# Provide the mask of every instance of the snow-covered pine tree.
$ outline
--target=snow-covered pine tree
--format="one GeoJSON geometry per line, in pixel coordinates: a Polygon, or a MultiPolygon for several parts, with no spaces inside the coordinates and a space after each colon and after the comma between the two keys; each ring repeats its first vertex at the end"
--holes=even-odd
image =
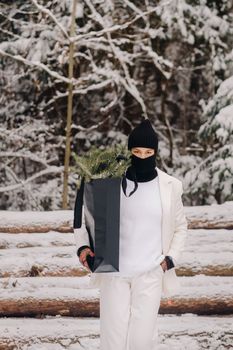
{"type": "MultiPolygon", "coordinates": [[[[125,142],[126,136],[136,124],[142,111],[146,111],[160,136],[160,151],[163,168],[169,173],[181,173],[181,177],[192,167],[193,155],[199,147],[196,136],[201,118],[201,108],[198,102],[201,98],[207,101],[212,96],[221,82],[230,76],[229,71],[232,64],[226,60],[232,47],[232,0],[213,1],[205,0],[153,0],[115,1],[81,0],[77,9],[76,18],[77,30],[75,39],[74,100],[72,132],[72,150],[79,154],[88,150],[92,145],[105,146],[125,142]]],[[[18,157],[1,152],[0,180],[3,184],[0,205],[3,209],[9,208],[17,210],[31,209],[58,209],[61,183],[59,174],[64,158],[64,137],[67,100],[67,72],[71,0],[49,0],[1,1],[0,30],[1,34],[0,53],[0,87],[2,92],[0,102],[1,133],[6,143],[1,151],[9,150],[18,157]],[[26,129],[22,140],[15,142],[15,138],[26,129]],[[41,126],[34,136],[35,122],[41,126]],[[32,161],[34,155],[38,156],[39,162],[32,161]],[[31,155],[27,156],[29,142],[31,155]],[[48,164],[56,167],[47,169],[48,164]]],[[[70,181],[71,188],[74,183],[71,176],[70,181]]]]}
{"type": "Polygon", "coordinates": [[[195,197],[204,204],[209,204],[213,202],[222,203],[225,201],[233,200],[233,76],[223,81],[215,95],[204,108],[204,115],[206,122],[199,128],[198,136],[205,151],[203,157],[193,170],[189,171],[186,175],[186,185],[189,189],[190,195],[195,197]]]}

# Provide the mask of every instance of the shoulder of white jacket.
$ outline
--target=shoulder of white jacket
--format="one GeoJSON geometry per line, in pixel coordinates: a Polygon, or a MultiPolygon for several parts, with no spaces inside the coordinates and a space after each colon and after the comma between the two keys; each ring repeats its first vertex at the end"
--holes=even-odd
{"type": "Polygon", "coordinates": [[[182,187],[182,181],[174,176],[168,174],[164,171],[160,169],[157,167],[156,166],[157,171],[161,173],[159,174],[161,174],[168,180],[172,181],[173,183],[182,187]]]}

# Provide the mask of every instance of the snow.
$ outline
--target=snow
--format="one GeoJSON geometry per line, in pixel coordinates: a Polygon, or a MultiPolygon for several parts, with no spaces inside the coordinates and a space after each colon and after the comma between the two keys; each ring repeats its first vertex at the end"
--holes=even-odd
{"type": "MultiPolygon", "coordinates": [[[[0,233],[0,247],[9,249],[0,249],[0,268],[2,276],[24,276],[28,275],[33,267],[38,267],[42,276],[57,274],[61,275],[74,274],[83,275],[87,270],[80,264],[76,254],[75,242],[73,233],[62,233],[50,231],[47,233],[19,233],[12,234],[4,233],[0,233]]],[[[231,230],[221,229],[189,229],[184,253],[181,258],[181,263],[176,267],[201,273],[205,269],[211,267],[214,271],[221,266],[229,269],[233,268],[232,250],[233,236],[231,230]]],[[[198,216],[198,209],[194,214],[198,216]]]]}
{"type": "MultiPolygon", "coordinates": [[[[99,297],[99,289],[92,288],[89,283],[90,279],[90,275],[80,277],[27,277],[19,278],[15,277],[5,278],[1,278],[0,282],[1,292],[1,299],[12,300],[21,300],[28,298],[38,300],[48,299],[53,300],[61,300],[65,301],[72,300],[82,300],[96,301],[99,297]]],[[[207,276],[203,274],[191,276],[183,276],[179,277],[182,287],[181,291],[171,299],[174,301],[187,298],[188,300],[201,298],[218,299],[222,302],[226,299],[232,300],[233,296],[233,277],[229,276],[207,276]]]]}
{"type": "Polygon", "coordinates": [[[229,98],[233,96],[233,76],[229,77],[229,78],[222,82],[217,92],[217,96],[218,98],[231,99],[229,98]]]}
{"type": "MultiPolygon", "coordinates": [[[[129,130],[139,106],[153,118],[160,113],[161,75],[171,79],[165,95],[168,102],[173,100],[174,106],[166,108],[165,115],[171,122],[175,144],[173,163],[178,165],[180,154],[179,146],[186,143],[183,134],[199,127],[202,120],[208,120],[198,131],[203,131],[202,138],[194,141],[197,147],[206,146],[206,152],[197,157],[189,154],[194,137],[187,137],[187,151],[177,169],[169,169],[173,175],[176,170],[186,185],[185,192],[188,203],[225,203],[184,208],[189,224],[189,229],[185,249],[177,269],[182,287],[181,292],[173,298],[187,306],[189,301],[215,302],[222,305],[224,312],[228,312],[227,303],[232,306],[233,294],[233,199],[232,195],[233,153],[232,139],[233,131],[233,88],[231,39],[232,31],[230,0],[222,1],[220,12],[214,1],[161,0],[153,7],[153,2],[127,1],[120,2],[96,0],[78,3],[76,10],[77,32],[74,39],[77,52],[75,63],[81,69],[74,94],[82,95],[74,100],[74,121],[73,146],[79,150],[85,150],[95,143],[99,146],[127,141],[122,129],[129,130]],[[109,115],[105,137],[102,132],[95,130],[102,115],[109,115]],[[205,99],[212,98],[205,108],[203,118],[197,104],[200,96],[205,99]],[[187,127],[177,116],[187,114],[187,127]],[[184,174],[190,179],[194,179],[194,184],[185,181],[184,174]],[[180,70],[175,75],[172,68],[178,65],[180,70]],[[193,85],[200,86],[199,91],[193,91],[193,85]],[[219,84],[217,94],[211,96],[219,84]],[[76,134],[79,126],[82,135],[76,134]],[[193,73],[196,79],[192,85],[193,73]]],[[[28,2],[18,2],[13,6],[3,1],[2,41],[0,48],[2,54],[1,67],[3,91],[1,113],[3,121],[1,132],[3,148],[1,152],[1,207],[14,210],[0,211],[0,304],[6,299],[20,303],[29,299],[42,303],[47,299],[67,302],[90,301],[98,303],[99,290],[89,287],[89,274],[78,261],[73,232],[73,210],[31,211],[60,208],[62,187],[60,153],[64,144],[64,127],[61,123],[66,93],[59,82],[69,82],[64,74],[68,58],[69,31],[72,0],[48,1],[33,0],[28,2]],[[33,268],[38,275],[32,278],[33,268]]],[[[42,319],[28,318],[0,318],[0,349],[41,350],[93,350],[99,348],[99,318],[50,317],[42,319]]],[[[195,350],[208,349],[212,350],[233,349],[232,315],[199,316],[187,313],[180,315],[159,315],[158,321],[160,344],[155,350],[195,350]]],[[[161,140],[161,159],[166,168],[169,158],[169,141],[164,124],[154,118],[161,140]]]]}
{"type": "Polygon", "coordinates": [[[225,143],[226,142],[228,138],[232,137],[233,125],[233,104],[231,104],[221,109],[219,113],[216,115],[214,124],[212,125],[214,126],[218,126],[216,133],[217,138],[223,143],[225,143]]]}
{"type": "Polygon", "coordinates": [[[195,222],[195,228],[203,227],[208,224],[216,225],[215,227],[221,228],[221,225],[224,225],[224,223],[228,223],[229,227],[233,228],[233,201],[226,201],[220,205],[215,203],[211,205],[193,206],[188,206],[184,207],[187,218],[190,223],[195,222]]]}
{"type": "MultiPolygon", "coordinates": [[[[26,211],[22,212],[18,211],[2,211],[0,213],[0,232],[10,232],[12,228],[16,228],[16,232],[34,232],[46,232],[60,229],[66,232],[71,232],[73,225],[73,210],[40,211],[26,211]]],[[[216,204],[199,206],[184,206],[185,213],[189,222],[190,226],[192,226],[192,221],[196,228],[207,227],[208,224],[220,228],[225,225],[233,228],[233,201],[227,201],[220,205],[216,204]]]]}
{"type": "MultiPolygon", "coordinates": [[[[81,67],[80,75],[75,82],[79,88],[75,89],[75,94],[83,94],[74,100],[74,111],[80,110],[80,113],[74,113],[74,124],[85,125],[83,142],[78,142],[79,136],[72,133],[74,150],[85,151],[93,144],[105,146],[118,142],[124,142],[124,133],[132,127],[134,110],[139,103],[152,120],[169,154],[169,139],[163,119],[154,117],[161,114],[160,92],[163,88],[157,70],[171,81],[166,92],[168,101],[173,101],[176,108],[167,107],[165,115],[171,122],[174,141],[178,154],[173,158],[174,169],[180,155],[180,145],[184,144],[190,157],[190,144],[196,136],[184,137],[196,131],[203,118],[197,101],[201,97],[207,101],[221,80],[232,76],[231,43],[232,30],[229,0],[222,2],[221,9],[215,3],[206,1],[192,2],[186,0],[168,1],[134,1],[110,1],[78,2],[76,9],[75,58],[75,67],[81,67]],[[103,132],[96,132],[102,114],[111,116],[103,132]],[[200,86],[199,91],[193,91],[192,76],[194,71],[196,75],[194,86],[200,86]],[[182,118],[176,116],[186,115],[187,123],[183,124],[182,118]],[[125,99],[126,91],[132,98],[125,99]],[[187,58],[184,52],[189,52],[187,58]]],[[[42,2],[34,1],[18,2],[13,7],[5,1],[3,6],[2,41],[0,49],[3,56],[0,67],[3,77],[2,84],[8,88],[3,88],[1,114],[3,118],[2,130],[4,147],[16,153],[18,149],[28,149],[31,154],[35,152],[37,156],[59,166],[62,162],[61,157],[51,160],[51,155],[58,155],[64,144],[62,119],[59,115],[63,110],[66,93],[58,81],[69,82],[65,76],[68,54],[70,20],[72,0],[42,2]],[[40,138],[41,131],[32,139],[33,123],[38,117],[45,133],[40,138]],[[18,141],[20,145],[14,141],[19,129],[26,130],[18,141]]],[[[1,207],[21,210],[34,209],[58,209],[61,204],[59,200],[62,188],[60,175],[54,177],[54,182],[48,180],[51,175],[43,173],[40,180],[45,185],[40,194],[35,179],[29,184],[22,183],[26,174],[37,174],[40,170],[39,164],[35,166],[32,157],[25,161],[25,173],[23,175],[20,156],[12,162],[12,156],[4,156],[2,160],[2,182],[7,184],[8,193],[1,201],[1,207]],[[55,187],[59,190],[58,196],[52,200],[47,196],[47,192],[55,193],[55,187]],[[12,169],[7,166],[9,161],[12,169]]],[[[232,98],[232,77],[221,84],[217,98],[221,97],[225,100],[232,98]]],[[[168,169],[169,155],[161,152],[163,168],[168,169]]],[[[226,136],[223,130],[218,132],[223,140],[226,136]]],[[[224,194],[228,193],[229,184],[227,179],[224,194]]],[[[187,170],[184,161],[182,169],[184,174],[187,170]]],[[[211,192],[208,202],[213,201],[211,192]]],[[[211,118],[216,113],[211,109],[211,118]]],[[[202,198],[198,198],[198,203],[202,203],[202,198]]],[[[220,103],[224,108],[227,103],[220,103]]]]}
{"type": "MultiPolygon", "coordinates": [[[[57,228],[64,225],[71,225],[71,223],[73,212],[72,210],[58,210],[56,211],[26,211],[22,212],[18,211],[0,211],[0,219],[1,217],[0,226],[0,231],[3,231],[15,226],[21,227],[22,230],[28,226],[32,226],[35,230],[39,230],[42,225],[42,227],[49,226],[57,228]]],[[[45,232],[49,230],[47,228],[45,232]]]]}
{"type": "MultiPolygon", "coordinates": [[[[37,319],[30,319],[24,318],[23,320],[15,318],[4,318],[0,319],[0,330],[1,338],[4,339],[6,344],[18,344],[22,350],[99,350],[99,319],[93,318],[84,319],[86,318],[54,317],[47,317],[43,320],[37,319]],[[24,345],[26,341],[28,344],[24,345]]],[[[194,350],[207,349],[216,350],[231,349],[232,339],[233,334],[232,327],[232,317],[215,317],[197,316],[192,314],[180,315],[182,316],[168,315],[158,315],[158,325],[159,345],[155,350],[194,350]]],[[[4,350],[8,349],[7,345],[4,350]]]]}
{"type": "MultiPolygon", "coordinates": [[[[53,256],[57,255],[71,257],[74,249],[74,233],[62,233],[54,231],[50,231],[46,233],[35,233],[31,234],[25,233],[0,233],[0,248],[11,248],[12,254],[19,253],[19,255],[29,254],[30,252],[39,254],[46,253],[46,249],[40,249],[40,247],[51,247],[50,251],[53,256]],[[35,246],[37,250],[33,250],[35,246]],[[21,248],[19,249],[14,248],[21,248]]],[[[215,251],[215,247],[218,247],[225,251],[231,250],[231,244],[233,240],[232,231],[227,229],[189,229],[186,246],[186,251],[189,251],[199,246],[200,252],[215,251]]]]}
{"type": "MultiPolygon", "coordinates": [[[[57,317],[46,315],[41,319],[21,317],[0,317],[0,346],[5,350],[13,348],[23,350],[99,350],[99,318],[92,317],[98,310],[100,291],[90,285],[90,274],[79,262],[76,252],[75,241],[72,227],[73,219],[73,210],[58,210],[45,212],[29,211],[25,212],[7,211],[0,211],[0,269],[2,276],[0,280],[0,305],[9,302],[14,309],[22,305],[33,315],[37,314],[37,307],[44,310],[43,303],[50,303],[46,313],[58,313],[57,317]],[[76,307],[88,303],[89,307],[85,312],[91,317],[66,317],[72,310],[79,314],[81,310],[76,307]],[[33,266],[40,270],[37,276],[30,274],[33,266]]],[[[198,350],[205,349],[216,350],[231,349],[233,333],[232,326],[232,315],[217,315],[216,312],[227,313],[231,310],[233,297],[233,237],[232,233],[233,221],[233,202],[226,202],[221,205],[217,205],[190,207],[184,207],[189,223],[189,229],[184,251],[180,261],[176,267],[181,286],[180,293],[168,299],[162,295],[161,308],[175,314],[158,314],[158,323],[159,345],[155,350],[198,350]],[[212,316],[197,316],[192,310],[210,312],[212,316]],[[177,306],[187,309],[185,314],[176,315],[177,306]]],[[[24,316],[24,310],[20,309],[20,314],[24,316]]]]}
{"type": "Polygon", "coordinates": [[[51,230],[49,233],[33,233],[33,235],[29,235],[28,233],[12,234],[4,233],[0,233],[0,249],[7,248],[18,248],[35,247],[58,246],[68,246],[73,245],[74,241],[73,234],[62,233],[51,230]]]}

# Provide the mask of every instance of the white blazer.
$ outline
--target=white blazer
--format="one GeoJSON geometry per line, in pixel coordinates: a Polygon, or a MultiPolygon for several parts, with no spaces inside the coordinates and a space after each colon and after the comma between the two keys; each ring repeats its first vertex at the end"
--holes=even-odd
{"type": "MultiPolygon", "coordinates": [[[[162,288],[162,292],[165,297],[167,297],[178,293],[180,289],[180,281],[176,273],[176,268],[179,263],[181,255],[184,249],[187,232],[187,220],[184,211],[182,199],[183,187],[181,181],[156,167],[158,175],[159,184],[162,208],[162,250],[163,255],[168,255],[172,257],[175,265],[175,267],[165,271],[163,277],[162,288]]],[[[85,227],[84,214],[84,209],[83,211],[82,227],[78,229],[74,229],[75,240],[77,249],[83,245],[90,245],[89,237],[85,227]]],[[[96,273],[92,272],[90,276],[90,285],[99,289],[101,278],[101,273],[96,273]]]]}

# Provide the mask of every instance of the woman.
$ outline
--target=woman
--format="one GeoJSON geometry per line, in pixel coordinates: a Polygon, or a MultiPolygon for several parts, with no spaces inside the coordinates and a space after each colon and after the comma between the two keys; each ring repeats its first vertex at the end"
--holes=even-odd
{"type": "MultiPolygon", "coordinates": [[[[131,152],[131,162],[122,181],[120,211],[120,241],[119,272],[93,274],[100,283],[96,285],[100,288],[100,350],[155,350],[157,334],[156,322],[162,293],[168,294],[178,290],[179,284],[174,270],[183,249],[187,231],[187,221],[183,211],[182,194],[182,185],[181,181],[167,174],[156,167],[156,156],[158,148],[158,140],[157,135],[153,129],[149,120],[145,119],[130,133],[128,140],[128,148],[131,152]]],[[[79,259],[82,264],[88,268],[86,258],[88,254],[95,256],[91,250],[87,233],[74,228],[79,259]]]]}

